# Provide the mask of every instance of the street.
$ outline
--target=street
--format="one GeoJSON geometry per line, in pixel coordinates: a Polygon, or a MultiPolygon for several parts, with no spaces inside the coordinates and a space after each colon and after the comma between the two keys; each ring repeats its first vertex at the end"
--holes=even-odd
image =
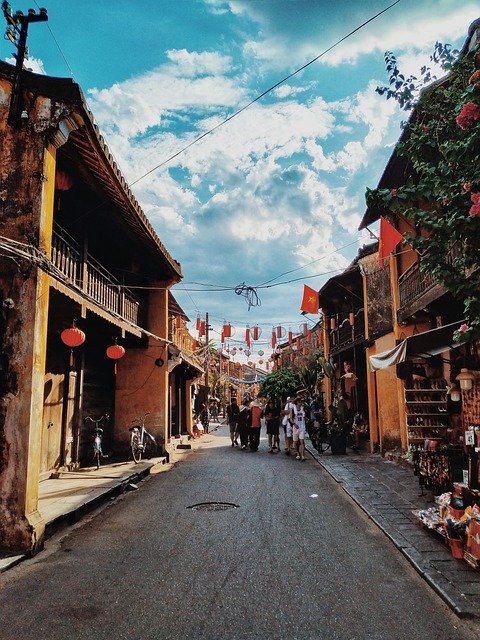
{"type": "Polygon", "coordinates": [[[119,639],[299,639],[333,639],[451,640],[478,637],[476,627],[455,617],[383,534],[309,455],[303,464],[282,454],[269,455],[263,433],[259,452],[245,452],[230,446],[227,427],[223,427],[203,437],[202,447],[188,455],[169,472],[157,474],[141,484],[139,491],[129,492],[70,529],[50,538],[43,553],[1,575],[2,640],[119,639]],[[230,508],[190,508],[198,503],[237,505],[230,508]]]}

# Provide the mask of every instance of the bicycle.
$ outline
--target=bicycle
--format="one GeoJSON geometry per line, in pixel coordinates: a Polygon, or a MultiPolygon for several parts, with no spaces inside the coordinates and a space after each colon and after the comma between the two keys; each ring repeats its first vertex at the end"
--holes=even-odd
{"type": "Polygon", "coordinates": [[[319,453],[325,453],[330,447],[330,434],[329,429],[330,423],[326,422],[323,420],[317,420],[315,421],[310,421],[308,427],[308,433],[313,446],[319,453]]]}
{"type": "Polygon", "coordinates": [[[101,458],[108,458],[109,455],[103,454],[102,447],[103,429],[98,425],[104,420],[109,420],[109,414],[104,414],[99,418],[95,419],[87,415],[84,419],[85,422],[89,421],[95,424],[94,431],[94,438],[93,447],[94,459],[97,469],[100,469],[101,458]]]}
{"type": "Polygon", "coordinates": [[[156,449],[157,445],[156,441],[153,435],[148,432],[145,427],[145,420],[150,412],[146,412],[143,416],[136,418],[132,420],[133,425],[128,429],[131,433],[130,441],[132,454],[135,463],[139,463],[143,455],[147,453],[147,451],[153,455],[156,449]]]}

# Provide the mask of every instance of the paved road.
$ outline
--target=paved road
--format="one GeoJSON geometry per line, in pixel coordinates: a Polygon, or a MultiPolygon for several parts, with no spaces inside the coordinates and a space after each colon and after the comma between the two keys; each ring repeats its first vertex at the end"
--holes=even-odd
{"type": "Polygon", "coordinates": [[[5,640],[124,639],[133,640],[190,639],[361,640],[473,640],[479,629],[455,617],[414,571],[400,553],[311,457],[303,464],[281,454],[269,456],[263,439],[259,453],[244,452],[230,447],[225,427],[203,438],[206,444],[169,472],[150,477],[137,492],[128,493],[90,519],[79,524],[66,535],[50,540],[44,553],[2,575],[0,639],[5,640]],[[239,507],[221,511],[189,509],[194,504],[212,501],[233,503],[239,507]]]}

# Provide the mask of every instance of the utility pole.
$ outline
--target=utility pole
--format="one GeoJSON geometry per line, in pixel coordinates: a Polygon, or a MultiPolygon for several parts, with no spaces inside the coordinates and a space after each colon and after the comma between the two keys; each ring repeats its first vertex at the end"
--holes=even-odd
{"type": "Polygon", "coordinates": [[[205,335],[206,345],[205,368],[205,381],[207,389],[207,398],[208,400],[209,388],[209,379],[208,381],[209,373],[209,329],[210,329],[209,324],[209,315],[206,311],[205,322],[205,335]]]}
{"type": "Polygon", "coordinates": [[[8,26],[5,35],[17,48],[15,72],[9,111],[8,124],[13,128],[18,127],[24,112],[27,119],[29,115],[21,110],[21,79],[24,60],[27,55],[27,49],[26,44],[29,24],[35,22],[43,22],[48,20],[47,10],[44,8],[40,8],[38,15],[34,9],[29,9],[26,16],[21,11],[17,11],[14,15],[8,2],[5,0],[2,3],[2,10],[8,26]]]}

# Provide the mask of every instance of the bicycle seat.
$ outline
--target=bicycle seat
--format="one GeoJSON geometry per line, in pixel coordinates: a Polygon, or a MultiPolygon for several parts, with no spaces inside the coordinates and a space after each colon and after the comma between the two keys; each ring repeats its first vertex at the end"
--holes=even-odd
{"type": "Polygon", "coordinates": [[[97,426],[94,430],[95,430],[95,432],[99,433],[103,433],[103,428],[97,426]]]}
{"type": "Polygon", "coordinates": [[[140,429],[140,425],[133,425],[128,428],[129,431],[133,431],[135,429],[140,429]]]}

